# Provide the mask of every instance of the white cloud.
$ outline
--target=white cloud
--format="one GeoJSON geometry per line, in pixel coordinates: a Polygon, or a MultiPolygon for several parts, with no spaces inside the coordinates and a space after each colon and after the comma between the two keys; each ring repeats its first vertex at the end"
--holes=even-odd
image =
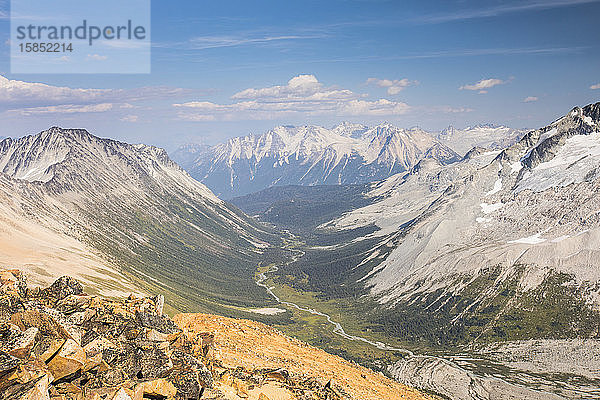
{"type": "Polygon", "coordinates": [[[201,49],[206,49],[228,47],[233,47],[247,45],[261,45],[285,41],[316,39],[322,38],[323,35],[267,35],[263,36],[250,37],[246,36],[214,36],[196,37],[191,39],[184,46],[198,50],[201,49]]]}
{"type": "Polygon", "coordinates": [[[593,90],[600,89],[600,83],[596,83],[598,84],[591,85],[590,88],[591,89],[593,90]]]}
{"type": "Polygon", "coordinates": [[[572,6],[582,4],[594,3],[599,0],[532,0],[515,2],[514,4],[504,4],[497,6],[466,10],[461,10],[444,14],[430,15],[421,17],[414,20],[415,22],[426,23],[441,23],[481,18],[495,17],[510,13],[527,12],[572,6]]]}
{"type": "Polygon", "coordinates": [[[401,115],[410,111],[411,107],[405,103],[383,99],[375,100],[364,100],[365,95],[355,93],[351,90],[325,86],[313,75],[299,75],[289,80],[287,84],[267,87],[246,89],[233,95],[232,99],[241,101],[230,104],[219,104],[207,101],[194,101],[172,105],[179,109],[179,118],[192,121],[230,120],[236,119],[240,120],[273,119],[280,117],[324,115],[355,116],[384,116],[401,115]]]}
{"type": "Polygon", "coordinates": [[[508,82],[503,80],[494,78],[488,79],[483,79],[474,84],[468,84],[464,85],[459,88],[461,90],[466,90],[477,91],[481,94],[487,93],[487,89],[491,88],[495,86],[507,83],[508,82]]]}
{"type": "Polygon", "coordinates": [[[538,97],[534,96],[529,96],[527,97],[522,101],[526,103],[529,102],[534,102],[538,101],[538,97]]]}
{"type": "Polygon", "coordinates": [[[47,114],[62,114],[85,113],[91,113],[106,112],[112,110],[114,104],[108,103],[99,103],[101,104],[85,105],[65,105],[41,107],[36,107],[8,110],[12,113],[17,113],[24,116],[47,114]]]}
{"type": "Polygon", "coordinates": [[[368,78],[366,82],[368,84],[373,84],[379,87],[386,88],[389,95],[395,95],[401,92],[406,87],[418,84],[418,81],[411,81],[405,78],[400,80],[395,80],[372,78],[368,78]]]}
{"type": "Polygon", "coordinates": [[[120,121],[126,122],[129,122],[133,123],[138,121],[138,116],[136,115],[126,115],[122,117],[121,116],[120,121]]]}
{"type": "Polygon", "coordinates": [[[97,54],[88,54],[86,58],[86,60],[91,61],[103,61],[107,59],[109,57],[97,54]]]}
{"type": "Polygon", "coordinates": [[[187,89],[164,87],[146,87],[127,89],[104,89],[60,87],[41,83],[12,80],[0,75],[0,105],[16,107],[21,106],[29,108],[39,106],[84,104],[105,103],[114,103],[131,102],[173,97],[193,92],[187,89]]]}
{"type": "Polygon", "coordinates": [[[328,88],[323,86],[314,75],[299,75],[289,80],[287,85],[269,87],[256,89],[252,88],[244,90],[233,95],[231,99],[250,99],[293,100],[316,101],[336,100],[349,99],[361,97],[349,90],[333,88],[333,87],[328,88]]]}
{"type": "Polygon", "coordinates": [[[105,89],[73,89],[66,87],[61,87],[48,85],[41,83],[36,83],[13,80],[0,76],[0,102],[5,103],[24,101],[27,100],[31,102],[40,101],[88,101],[105,96],[111,90],[105,89]]]}

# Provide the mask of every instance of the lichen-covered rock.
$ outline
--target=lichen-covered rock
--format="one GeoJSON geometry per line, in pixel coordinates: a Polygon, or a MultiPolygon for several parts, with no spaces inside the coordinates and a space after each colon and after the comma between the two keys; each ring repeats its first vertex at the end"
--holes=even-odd
{"type": "Polygon", "coordinates": [[[0,351],[0,379],[6,375],[14,371],[18,367],[20,360],[17,358],[12,356],[6,352],[0,351]]]}
{"type": "Polygon", "coordinates": [[[0,272],[0,293],[10,294],[14,294],[20,297],[25,297],[27,293],[27,284],[25,275],[21,271],[17,270],[4,270],[0,272]]]}
{"type": "Polygon", "coordinates": [[[24,276],[18,271],[0,271],[0,400],[140,400],[144,398],[185,400],[201,398],[204,388],[213,385],[211,372],[206,368],[200,346],[181,332],[170,318],[163,314],[164,298],[160,296],[145,298],[130,297],[119,301],[112,301],[84,294],[80,283],[69,277],[61,277],[46,289],[27,289],[24,276]]]}
{"type": "Polygon", "coordinates": [[[173,321],[166,316],[160,314],[155,314],[148,312],[141,312],[137,311],[136,314],[136,320],[142,327],[154,329],[161,333],[168,334],[176,333],[181,331],[173,321]]]}
{"type": "Polygon", "coordinates": [[[72,339],[67,339],[56,355],[50,359],[48,366],[54,378],[57,380],[73,374],[81,370],[86,363],[87,359],[85,352],[79,344],[72,339]]]}
{"type": "Polygon", "coordinates": [[[24,383],[17,383],[4,390],[0,396],[1,400],[50,400],[48,389],[50,378],[47,374],[24,383]]]}
{"type": "Polygon", "coordinates": [[[49,287],[44,290],[44,295],[49,298],[53,299],[57,302],[71,295],[78,295],[83,293],[83,286],[76,280],[72,278],[67,276],[63,276],[58,279],[49,287]]]}
{"type": "Polygon", "coordinates": [[[3,346],[6,351],[11,355],[15,357],[23,359],[27,357],[31,351],[34,345],[39,333],[39,329],[35,327],[30,327],[30,328],[19,334],[12,340],[8,342],[3,346]]]}
{"type": "Polygon", "coordinates": [[[177,389],[175,387],[172,383],[165,379],[155,379],[157,380],[148,381],[143,384],[143,391],[144,397],[159,398],[174,399],[177,393],[177,389]]]}

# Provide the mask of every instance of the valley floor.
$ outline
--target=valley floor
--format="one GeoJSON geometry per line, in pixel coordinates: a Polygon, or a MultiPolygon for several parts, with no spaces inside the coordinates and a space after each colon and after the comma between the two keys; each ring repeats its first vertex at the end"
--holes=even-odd
{"type": "MultiPolygon", "coordinates": [[[[354,360],[375,370],[379,370],[408,385],[453,399],[465,400],[486,399],[504,400],[525,398],[541,400],[578,399],[594,399],[599,397],[600,378],[596,375],[600,365],[600,359],[592,349],[598,342],[593,340],[579,341],[558,340],[507,342],[477,347],[439,348],[403,341],[371,330],[367,321],[361,320],[353,304],[347,304],[342,300],[324,300],[315,293],[301,291],[278,281],[277,275],[285,272],[285,268],[279,269],[273,266],[260,267],[257,276],[257,283],[271,293],[276,302],[267,306],[274,308],[281,307],[286,309],[291,322],[280,323],[276,316],[271,324],[287,334],[350,360],[354,360]]],[[[291,248],[295,255],[292,260],[302,256],[303,251],[291,248]]]]}

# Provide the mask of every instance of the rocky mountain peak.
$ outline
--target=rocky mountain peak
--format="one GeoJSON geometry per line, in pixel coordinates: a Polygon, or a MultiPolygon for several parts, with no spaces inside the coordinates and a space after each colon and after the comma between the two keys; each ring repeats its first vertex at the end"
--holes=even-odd
{"type": "Polygon", "coordinates": [[[441,162],[446,163],[457,158],[451,149],[446,148],[428,133],[419,128],[403,129],[386,122],[371,128],[358,124],[344,122],[330,129],[319,126],[307,125],[296,127],[277,126],[261,135],[251,135],[229,139],[227,142],[216,145],[199,154],[187,155],[180,151],[173,153],[174,159],[184,165],[190,174],[224,198],[251,193],[275,185],[301,185],[361,183],[384,178],[410,168],[424,156],[433,157],[442,156],[441,162]]]}
{"type": "Polygon", "coordinates": [[[542,163],[552,160],[560,149],[564,146],[568,139],[580,135],[589,135],[600,131],[600,103],[597,103],[588,105],[583,108],[579,107],[575,107],[567,114],[553,123],[543,128],[528,133],[522,140],[521,147],[528,147],[529,149],[522,159],[523,164],[531,169],[542,163]]]}

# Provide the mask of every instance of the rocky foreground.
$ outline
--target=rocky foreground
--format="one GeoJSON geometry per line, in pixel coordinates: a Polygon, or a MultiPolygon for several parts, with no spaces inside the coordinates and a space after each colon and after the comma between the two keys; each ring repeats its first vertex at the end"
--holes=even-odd
{"type": "Polygon", "coordinates": [[[17,270],[0,271],[0,400],[88,400],[252,399],[261,400],[325,399],[425,399],[429,397],[371,371],[287,337],[268,327],[258,323],[199,314],[187,314],[174,317],[180,326],[163,313],[163,296],[148,298],[131,297],[116,301],[85,294],[80,283],[68,277],[62,277],[46,288],[28,288],[23,273],[17,270]]]}

